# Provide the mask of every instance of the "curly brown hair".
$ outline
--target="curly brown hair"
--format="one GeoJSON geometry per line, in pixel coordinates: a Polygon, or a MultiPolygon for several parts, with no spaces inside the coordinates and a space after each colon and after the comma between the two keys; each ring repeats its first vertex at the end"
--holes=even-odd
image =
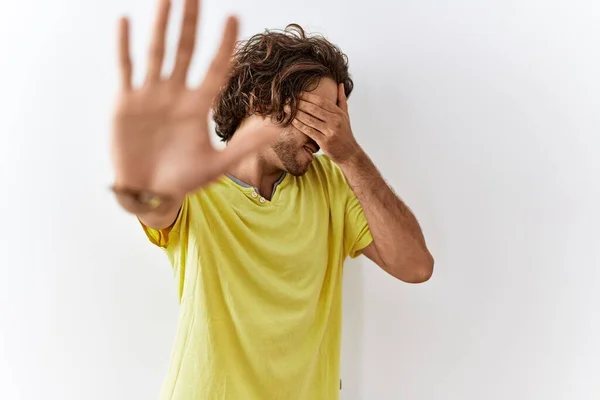
{"type": "Polygon", "coordinates": [[[346,97],[353,91],[353,82],[349,74],[347,57],[339,48],[320,35],[307,35],[303,28],[296,24],[290,24],[283,30],[267,30],[239,43],[232,61],[232,68],[229,78],[215,102],[213,113],[217,135],[225,142],[230,140],[243,119],[253,114],[271,117],[275,122],[288,126],[296,114],[300,92],[313,90],[321,78],[328,77],[344,85],[346,97]],[[291,113],[287,114],[283,111],[286,105],[290,105],[291,113]]]}

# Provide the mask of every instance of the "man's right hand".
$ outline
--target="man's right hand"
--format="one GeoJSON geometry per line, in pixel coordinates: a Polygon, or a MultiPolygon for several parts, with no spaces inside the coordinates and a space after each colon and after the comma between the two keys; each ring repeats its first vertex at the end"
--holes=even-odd
{"type": "MultiPolygon", "coordinates": [[[[112,139],[112,158],[115,171],[115,187],[153,192],[182,200],[185,194],[207,185],[226,172],[228,168],[248,155],[265,147],[275,139],[272,133],[249,135],[250,140],[234,140],[221,152],[212,146],[208,128],[209,113],[215,98],[228,76],[231,58],[237,40],[238,22],[234,17],[228,18],[220,46],[201,84],[196,88],[187,88],[186,83],[189,66],[194,52],[199,10],[198,0],[185,0],[184,15],[174,68],[170,76],[163,78],[162,69],[165,52],[165,38],[170,7],[170,0],[160,0],[159,7],[149,54],[148,70],[143,85],[137,89],[132,86],[132,65],[129,46],[129,21],[125,18],[121,19],[119,33],[119,57],[122,86],[114,119],[112,139]]],[[[151,225],[164,225],[169,218],[176,217],[180,204],[176,204],[151,225]]]]}

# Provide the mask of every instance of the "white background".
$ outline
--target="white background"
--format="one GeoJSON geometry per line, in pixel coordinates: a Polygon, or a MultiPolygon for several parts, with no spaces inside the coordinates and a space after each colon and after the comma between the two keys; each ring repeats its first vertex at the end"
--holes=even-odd
{"type": "MultiPolygon", "coordinates": [[[[393,280],[366,260],[347,264],[343,355],[344,399],[411,400],[600,399],[600,157],[600,6],[597,1],[521,0],[488,1],[406,0],[342,1],[206,0],[199,44],[202,56],[194,63],[192,83],[198,80],[214,50],[227,12],[241,16],[243,36],[295,22],[326,35],[349,55],[356,89],[349,102],[356,136],[390,182],[419,217],[436,260],[435,277],[425,285],[410,286],[393,280]]],[[[153,1],[1,0],[0,11],[0,379],[0,399],[155,399],[164,376],[175,330],[177,307],[176,290],[166,258],[149,244],[133,218],[119,209],[107,190],[112,178],[108,150],[111,110],[117,83],[115,40],[116,19],[122,12],[132,16],[137,77],[141,76],[155,6],[153,1]]],[[[173,19],[178,23],[182,0],[176,0],[173,19]]]]}

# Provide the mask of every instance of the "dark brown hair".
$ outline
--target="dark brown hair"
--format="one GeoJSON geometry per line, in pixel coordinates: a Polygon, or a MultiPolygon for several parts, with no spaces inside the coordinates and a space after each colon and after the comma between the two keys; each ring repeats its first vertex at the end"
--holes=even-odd
{"type": "Polygon", "coordinates": [[[252,114],[269,116],[276,122],[288,126],[296,115],[298,99],[300,92],[314,90],[320,78],[327,77],[344,84],[346,97],[352,92],[353,82],[349,74],[347,56],[336,46],[320,35],[307,35],[301,26],[291,23],[284,30],[278,31],[267,30],[239,43],[232,61],[232,69],[228,80],[216,101],[213,115],[216,125],[216,132],[222,141],[229,141],[244,118],[252,114]],[[291,114],[286,115],[283,108],[287,105],[291,106],[291,114]]]}

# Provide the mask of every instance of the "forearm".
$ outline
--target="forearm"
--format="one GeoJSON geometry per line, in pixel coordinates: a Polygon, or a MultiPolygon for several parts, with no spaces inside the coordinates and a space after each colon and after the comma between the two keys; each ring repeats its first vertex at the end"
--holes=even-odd
{"type": "Polygon", "coordinates": [[[350,186],[357,197],[364,211],[372,235],[374,239],[374,245],[386,270],[396,277],[421,275],[430,276],[432,271],[433,260],[427,248],[423,234],[419,224],[412,212],[394,192],[385,181],[373,163],[365,152],[360,150],[355,155],[340,165],[350,186]]]}

